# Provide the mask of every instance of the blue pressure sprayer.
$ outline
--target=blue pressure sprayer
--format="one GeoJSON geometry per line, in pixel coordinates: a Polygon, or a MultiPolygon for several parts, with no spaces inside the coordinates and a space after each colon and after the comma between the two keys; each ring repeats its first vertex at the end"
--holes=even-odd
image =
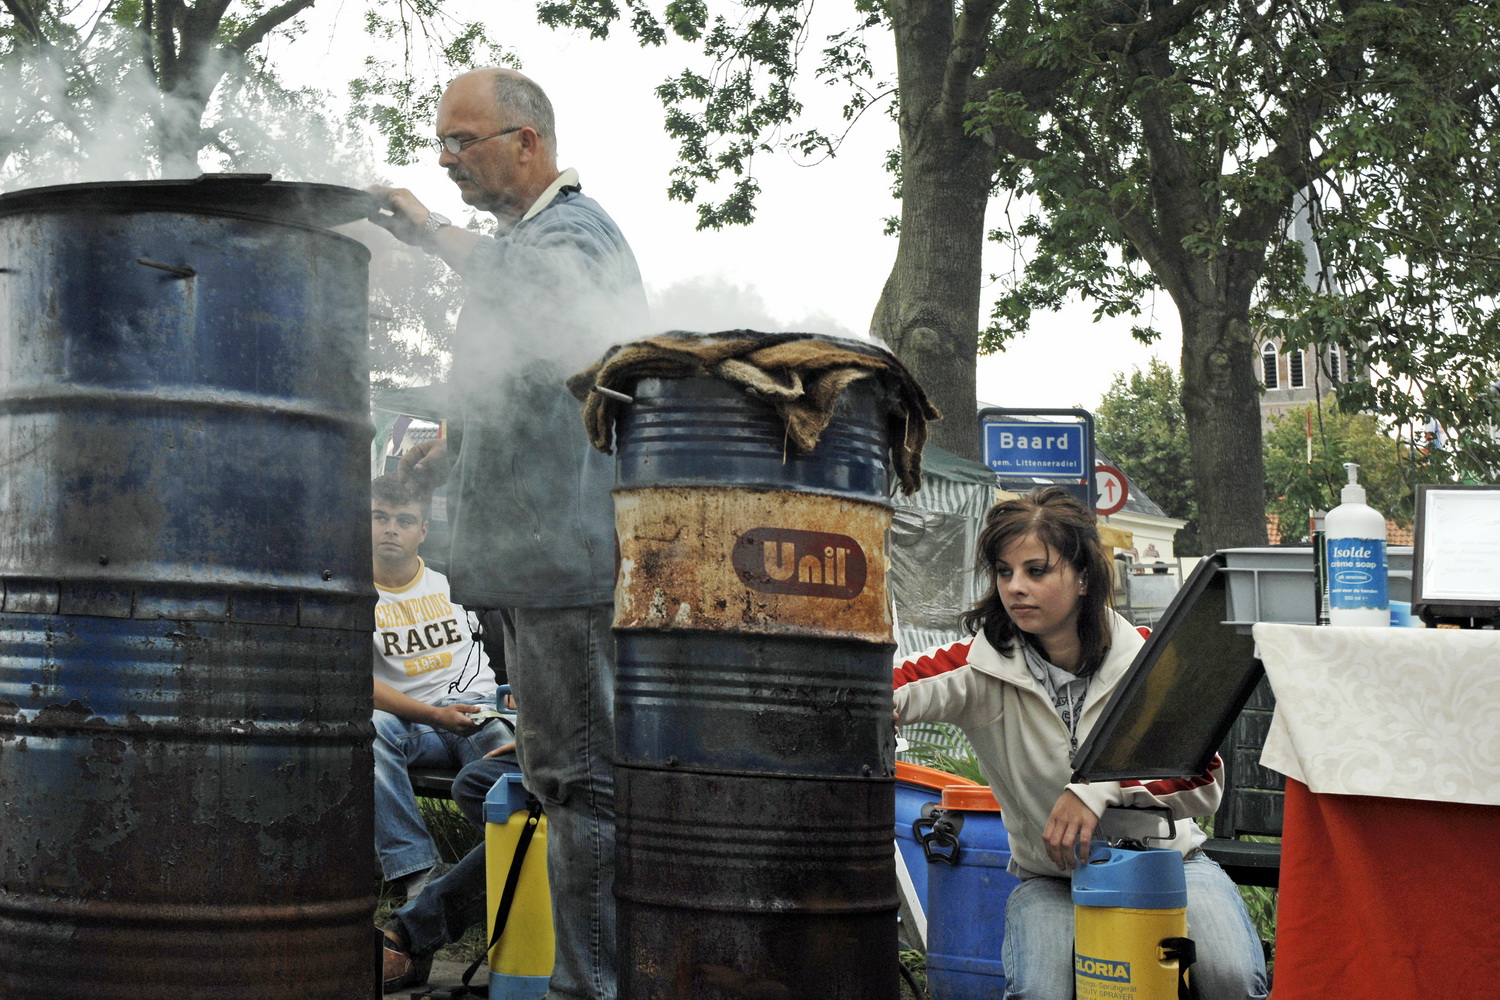
{"type": "Polygon", "coordinates": [[[1187,1000],[1190,996],[1189,967],[1195,960],[1195,946],[1187,936],[1187,895],[1182,855],[1176,850],[1145,846],[1145,839],[1173,839],[1176,830],[1168,809],[1151,809],[1167,816],[1166,838],[1123,839],[1105,846],[1093,844],[1087,862],[1074,869],[1072,894],[1075,907],[1075,988],[1077,1000],[1187,1000]]]}

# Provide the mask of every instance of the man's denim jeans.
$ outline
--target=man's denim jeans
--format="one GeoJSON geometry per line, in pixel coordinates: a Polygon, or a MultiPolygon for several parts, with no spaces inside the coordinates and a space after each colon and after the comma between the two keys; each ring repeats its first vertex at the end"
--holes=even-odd
{"type": "MultiPolygon", "coordinates": [[[[1192,968],[1192,979],[1202,1000],[1265,1000],[1267,984],[1263,949],[1235,885],[1213,859],[1199,853],[1183,862],[1188,892],[1188,936],[1196,942],[1197,962],[1192,968]]],[[[1070,879],[1043,876],[1024,880],[1012,893],[1007,904],[1002,960],[1007,980],[1004,1000],[1071,1000],[1075,997],[1073,960],[1074,916],[1070,879]]]]}
{"type": "Polygon", "coordinates": [[[613,886],[615,855],[615,816],[613,779],[615,660],[611,604],[576,608],[513,608],[501,610],[508,678],[517,701],[518,749],[526,787],[542,801],[548,821],[548,868],[557,951],[547,1000],[614,1000],[616,993],[616,931],[613,886]]]}
{"type": "MultiPolygon", "coordinates": [[[[513,739],[506,720],[492,719],[473,735],[465,737],[423,724],[406,722],[387,712],[377,710],[372,714],[376,735],[374,743],[375,777],[375,843],[383,876],[388,881],[431,867],[440,858],[419,811],[407,771],[408,766],[463,766],[513,739]]],[[[441,704],[472,704],[461,698],[445,699],[441,704]]]]}

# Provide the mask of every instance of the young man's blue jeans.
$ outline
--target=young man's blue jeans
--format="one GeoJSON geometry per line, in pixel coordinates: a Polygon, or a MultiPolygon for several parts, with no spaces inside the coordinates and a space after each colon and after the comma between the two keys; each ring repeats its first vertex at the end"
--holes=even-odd
{"type": "MultiPolygon", "coordinates": [[[[450,872],[428,884],[421,893],[393,915],[399,923],[410,955],[425,956],[460,938],[467,928],[485,922],[487,879],[485,844],[481,841],[450,872]]],[[[491,788],[506,774],[521,771],[512,753],[498,757],[480,759],[465,766],[454,781],[453,797],[461,812],[480,830],[484,829],[484,803],[491,788]]]]}
{"type": "MultiPolygon", "coordinates": [[[[464,766],[514,738],[506,720],[493,718],[468,738],[424,724],[407,722],[390,713],[378,710],[373,713],[375,778],[375,845],[385,881],[430,868],[440,859],[419,810],[406,768],[412,766],[464,766]]],[[[443,700],[439,705],[472,703],[459,698],[443,700]]]]}
{"type": "MultiPolygon", "coordinates": [[[[1188,936],[1195,941],[1197,960],[1190,973],[1201,1000],[1264,1000],[1268,991],[1263,949],[1234,883],[1212,859],[1200,852],[1183,862],[1188,894],[1188,936]]],[[[1025,880],[1012,893],[1007,904],[1002,959],[1006,976],[1005,1000],[1071,1000],[1075,997],[1073,960],[1074,918],[1070,879],[1043,876],[1025,880]]]]}

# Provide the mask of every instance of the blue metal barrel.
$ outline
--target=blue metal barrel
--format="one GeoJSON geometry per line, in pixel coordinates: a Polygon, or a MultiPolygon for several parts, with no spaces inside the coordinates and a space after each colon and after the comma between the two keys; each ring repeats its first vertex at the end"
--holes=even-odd
{"type": "Polygon", "coordinates": [[[367,523],[369,418],[366,349],[367,250],[324,226],[367,214],[361,192],[254,177],[41,188],[0,196],[0,797],[7,823],[0,878],[0,996],[22,999],[64,996],[159,998],[375,997],[369,646],[373,603],[367,523]]]}
{"type": "Polygon", "coordinates": [[[886,534],[890,521],[887,416],[877,382],[857,382],[846,389],[815,451],[796,454],[773,407],[713,378],[639,380],[617,430],[619,472],[615,494],[620,573],[616,589],[618,850],[615,889],[619,901],[620,995],[623,999],[736,1000],[745,996],[814,996],[831,1000],[878,1000],[897,996],[891,701],[892,632],[886,581],[886,534]]]}

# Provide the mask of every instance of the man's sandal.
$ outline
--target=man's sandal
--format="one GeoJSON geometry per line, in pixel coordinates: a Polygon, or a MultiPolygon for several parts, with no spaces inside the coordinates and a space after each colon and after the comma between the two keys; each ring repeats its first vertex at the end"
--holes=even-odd
{"type": "Polygon", "coordinates": [[[405,989],[422,985],[428,981],[432,964],[432,956],[414,957],[405,950],[405,945],[396,933],[388,928],[382,931],[383,939],[382,963],[383,993],[387,995],[405,989]]]}

